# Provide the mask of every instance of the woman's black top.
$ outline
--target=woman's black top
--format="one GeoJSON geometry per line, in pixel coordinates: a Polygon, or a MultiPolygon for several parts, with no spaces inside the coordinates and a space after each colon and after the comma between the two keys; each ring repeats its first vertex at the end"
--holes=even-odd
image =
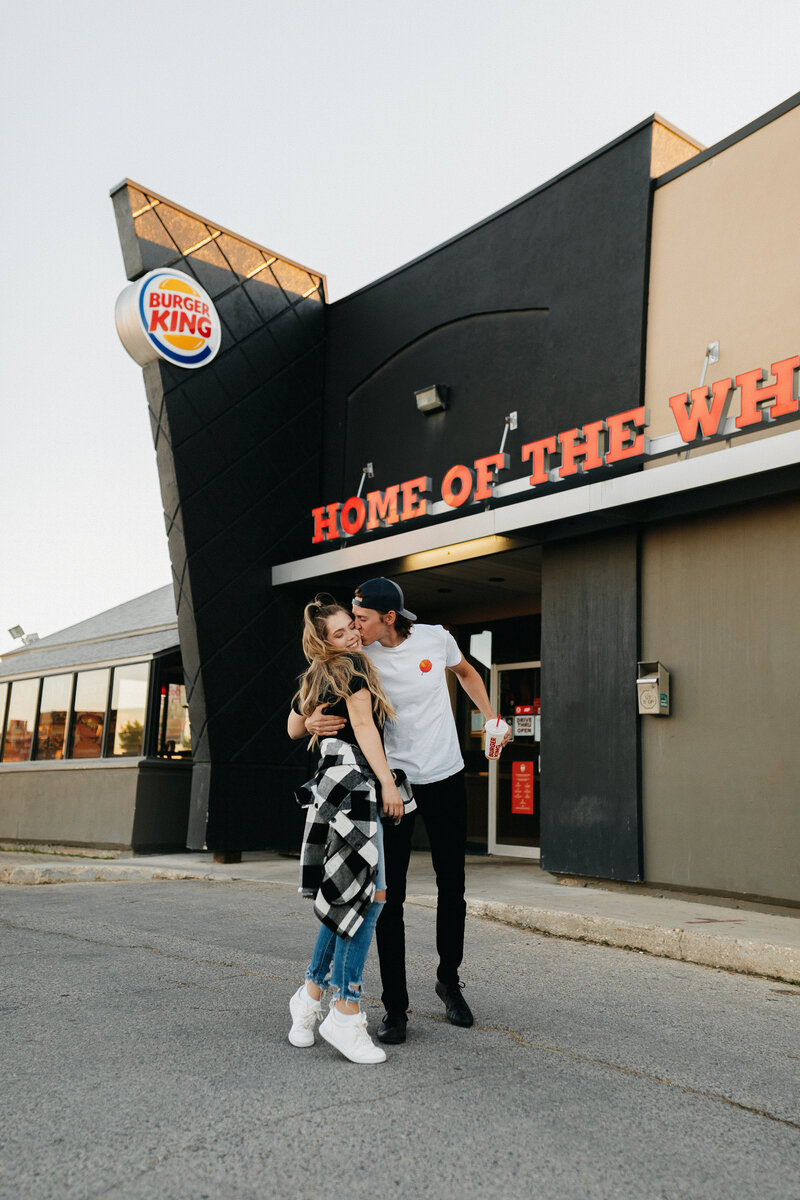
{"type": "MultiPolygon", "coordinates": [[[[332,715],[343,718],[346,723],[335,736],[340,739],[354,745],[358,744],[349,716],[347,708],[347,697],[342,697],[330,702],[325,710],[326,715],[332,715]]],[[[362,675],[353,675],[349,685],[348,696],[355,694],[364,688],[368,688],[368,683],[362,675]]],[[[376,726],[383,742],[383,730],[376,719],[376,726]]],[[[320,698],[320,703],[326,703],[326,696],[323,692],[320,698]]]]}

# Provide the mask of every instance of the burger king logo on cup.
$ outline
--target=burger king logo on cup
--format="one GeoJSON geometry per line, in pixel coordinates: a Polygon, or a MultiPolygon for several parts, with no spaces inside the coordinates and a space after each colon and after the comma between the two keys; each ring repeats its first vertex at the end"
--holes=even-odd
{"type": "Polygon", "coordinates": [[[141,367],[159,358],[188,369],[195,369],[211,361],[218,352],[221,339],[221,324],[211,299],[195,280],[183,273],[158,268],[123,290],[116,303],[115,316],[117,331],[126,350],[141,367]]]}

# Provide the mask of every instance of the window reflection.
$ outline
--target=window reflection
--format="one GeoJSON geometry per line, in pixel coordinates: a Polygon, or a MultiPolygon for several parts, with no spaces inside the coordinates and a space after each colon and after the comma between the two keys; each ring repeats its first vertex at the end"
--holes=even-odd
{"type": "Polygon", "coordinates": [[[109,743],[113,742],[111,752],[113,756],[141,756],[142,752],[149,672],[149,663],[138,663],[115,668],[109,717],[109,743]]]}
{"type": "Polygon", "coordinates": [[[30,758],[40,680],[37,678],[12,682],[5,737],[3,747],[3,762],[17,762],[26,761],[30,758]]]}
{"type": "Polygon", "coordinates": [[[77,759],[94,758],[102,756],[103,734],[110,673],[109,668],[91,671],[80,672],[77,677],[76,691],[73,709],[73,732],[71,757],[77,759]]]}
{"type": "Polygon", "coordinates": [[[186,689],[183,683],[171,682],[163,679],[160,691],[159,734],[158,755],[162,757],[191,757],[191,733],[186,689]]]}
{"type": "Polygon", "coordinates": [[[69,707],[72,679],[72,675],[48,676],[43,681],[37,732],[37,743],[34,757],[37,761],[44,760],[60,760],[64,757],[66,746],[67,715],[69,707]]]}

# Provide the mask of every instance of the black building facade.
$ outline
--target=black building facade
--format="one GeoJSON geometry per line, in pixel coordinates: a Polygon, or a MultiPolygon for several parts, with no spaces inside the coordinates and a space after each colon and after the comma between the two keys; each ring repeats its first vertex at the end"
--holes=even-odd
{"type": "MultiPolygon", "coordinates": [[[[353,586],[375,574],[396,577],[421,620],[451,625],[465,653],[489,634],[490,655],[476,658],[504,716],[520,721],[505,771],[490,775],[464,697],[454,700],[467,766],[471,840],[478,847],[540,858],[549,871],[625,880],[643,879],[642,754],[635,671],[642,655],[642,533],[656,522],[727,506],[745,493],[729,477],[677,488],[658,466],[675,440],[646,443],[645,383],[653,212],[658,186],[704,159],[696,142],[653,117],[549,183],[399,270],[337,303],[327,303],[323,276],[193,214],[127,179],[112,194],[128,280],[159,266],[183,272],[207,290],[223,324],[219,355],[194,372],[159,360],[143,368],[163,495],[193,733],[194,765],[188,847],[227,852],[298,844],[301,824],[290,794],[309,770],[305,752],[285,737],[286,713],[300,668],[299,628],[302,603],[323,588],[347,603],[353,586]],[[420,412],[414,394],[436,385],[445,407],[420,412]],[[516,763],[536,776],[529,807],[516,763]]],[[[798,488],[795,467],[750,478],[749,500],[798,488]]]]}

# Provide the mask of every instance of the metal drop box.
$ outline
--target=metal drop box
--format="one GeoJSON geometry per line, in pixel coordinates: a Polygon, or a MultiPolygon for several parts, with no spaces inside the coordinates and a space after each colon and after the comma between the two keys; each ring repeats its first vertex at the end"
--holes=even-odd
{"type": "Polygon", "coordinates": [[[639,662],[637,673],[638,712],[645,715],[670,716],[670,679],[669,672],[659,660],[654,662],[639,662]]]}

